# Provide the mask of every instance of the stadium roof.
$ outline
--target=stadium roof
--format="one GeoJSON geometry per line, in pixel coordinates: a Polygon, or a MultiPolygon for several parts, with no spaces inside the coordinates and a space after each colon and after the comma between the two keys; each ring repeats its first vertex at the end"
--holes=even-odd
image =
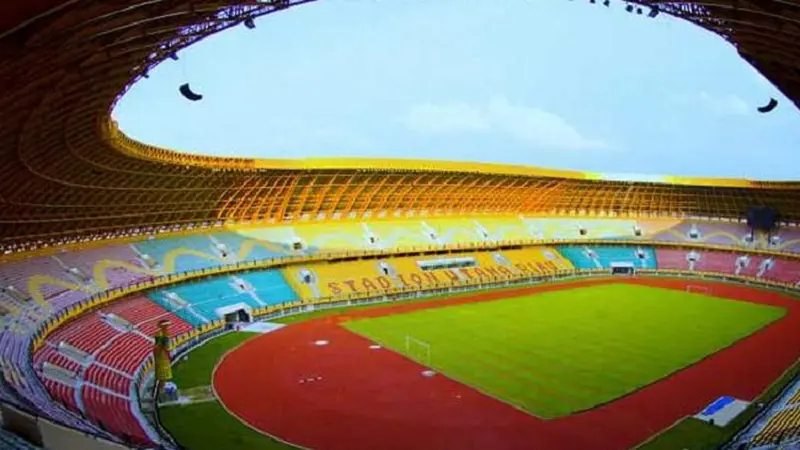
{"type": "MultiPolygon", "coordinates": [[[[776,206],[789,219],[800,219],[800,183],[668,178],[638,182],[592,174],[504,166],[406,161],[334,160],[274,161],[194,156],[137,143],[120,134],[108,113],[127,87],[173,53],[215,32],[243,23],[246,19],[274,12],[306,1],[235,1],[126,0],[110,2],[30,0],[0,3],[0,117],[4,126],[0,130],[0,244],[7,246],[26,242],[71,239],[79,235],[115,233],[193,223],[272,221],[377,215],[382,211],[463,213],[468,212],[590,214],[617,215],[682,214],[740,217],[751,204],[776,206]]],[[[800,105],[800,0],[762,0],[755,2],[730,0],[651,2],[642,0],[640,4],[683,18],[714,32],[732,43],[743,57],[772,81],[796,105],[800,105]]]]}

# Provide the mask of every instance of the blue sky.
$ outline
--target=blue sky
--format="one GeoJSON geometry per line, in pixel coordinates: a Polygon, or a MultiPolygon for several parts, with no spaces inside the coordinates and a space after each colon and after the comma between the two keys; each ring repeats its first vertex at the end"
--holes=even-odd
{"type": "Polygon", "coordinates": [[[614,173],[725,176],[765,179],[799,179],[797,147],[800,142],[800,112],[721,39],[696,27],[661,14],[657,19],[626,13],[618,0],[609,8],[579,0],[323,0],[259,19],[255,31],[240,27],[220,33],[180,53],[180,61],[167,60],[128,92],[113,112],[125,132],[139,140],[184,151],[225,156],[296,158],[321,156],[418,158],[493,162],[614,173]],[[199,102],[185,101],[176,90],[185,81],[206,98],[199,102]],[[773,95],[782,102],[773,113],[762,115],[755,111],[773,95]]]}

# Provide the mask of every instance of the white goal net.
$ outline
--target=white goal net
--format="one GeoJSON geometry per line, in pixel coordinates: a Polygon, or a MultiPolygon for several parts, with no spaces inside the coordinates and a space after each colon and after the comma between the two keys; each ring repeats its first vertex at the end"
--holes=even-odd
{"type": "Polygon", "coordinates": [[[707,286],[693,285],[687,285],[685,291],[691,293],[695,293],[708,295],[712,293],[712,292],[711,288],[707,286]]]}
{"type": "Polygon", "coordinates": [[[406,355],[412,359],[426,366],[430,366],[431,351],[431,347],[429,343],[406,334],[405,341],[405,347],[406,355]]]}

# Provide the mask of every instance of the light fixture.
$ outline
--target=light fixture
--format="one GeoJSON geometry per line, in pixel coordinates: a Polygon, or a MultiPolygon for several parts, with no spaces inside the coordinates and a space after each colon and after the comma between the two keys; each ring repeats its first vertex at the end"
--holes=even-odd
{"type": "Polygon", "coordinates": [[[654,18],[657,17],[660,11],[659,10],[657,7],[652,7],[648,15],[650,18],[654,18]]]}
{"type": "Polygon", "coordinates": [[[249,29],[254,29],[256,26],[254,20],[250,17],[249,17],[243,21],[244,25],[249,29]]]}
{"type": "Polygon", "coordinates": [[[626,7],[626,11],[630,13],[632,13],[634,9],[633,5],[632,4],[628,4],[626,7]]]}

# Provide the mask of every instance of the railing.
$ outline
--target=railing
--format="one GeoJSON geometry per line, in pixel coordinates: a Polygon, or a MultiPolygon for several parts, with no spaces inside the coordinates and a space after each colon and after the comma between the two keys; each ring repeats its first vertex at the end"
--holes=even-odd
{"type": "MultiPolygon", "coordinates": [[[[610,269],[600,269],[580,270],[576,269],[559,271],[544,275],[525,275],[494,277],[490,276],[475,280],[465,280],[449,283],[437,283],[433,285],[422,287],[395,288],[335,297],[325,297],[312,302],[297,302],[278,305],[261,309],[255,314],[259,320],[266,320],[311,312],[315,310],[357,306],[366,304],[394,302],[412,298],[418,298],[462,292],[470,292],[482,289],[495,289],[499,287],[520,286],[576,278],[588,278],[600,276],[612,277],[610,269]]],[[[776,289],[794,294],[800,291],[795,285],[752,277],[712,272],[702,272],[683,270],[638,269],[637,273],[647,276],[674,277],[722,282],[776,289]]],[[[182,353],[193,349],[192,343],[205,343],[204,336],[195,336],[192,341],[183,343],[178,351],[182,353]]],[[[757,420],[758,416],[743,426],[747,428],[752,421],[757,420]]]]}
{"type": "MultiPolygon", "coordinates": [[[[764,254],[790,259],[800,259],[800,255],[782,252],[680,242],[658,242],[643,240],[607,240],[565,239],[561,240],[528,240],[463,244],[394,250],[375,250],[332,252],[309,255],[299,255],[226,265],[158,277],[100,293],[68,308],[40,324],[34,336],[31,347],[31,355],[40,348],[47,336],[63,324],[87,312],[127,296],[166,286],[229,273],[279,268],[322,261],[335,262],[356,259],[374,259],[386,257],[420,256],[494,250],[503,250],[556,245],[590,245],[639,246],[712,250],[740,253],[764,254]]],[[[342,296],[320,298],[313,301],[299,301],[260,308],[253,311],[254,318],[265,319],[306,312],[309,308],[325,308],[368,303],[394,301],[405,298],[432,295],[439,293],[465,291],[507,285],[526,284],[571,277],[609,274],[607,269],[591,270],[568,270],[545,275],[532,276],[523,274],[498,277],[491,276],[470,280],[421,286],[376,290],[342,296]]],[[[640,273],[645,274],[704,278],[750,284],[790,291],[795,291],[797,287],[791,284],[756,278],[707,272],[639,269],[640,273]]],[[[223,321],[216,321],[174,338],[171,342],[173,352],[189,348],[197,341],[210,333],[220,330],[224,325],[223,321]]],[[[153,365],[144,363],[137,379],[137,389],[144,375],[153,365]]]]}
{"type": "Polygon", "coordinates": [[[58,313],[55,317],[42,323],[38,328],[33,341],[33,351],[38,350],[46,337],[61,324],[83,313],[117,299],[139,292],[214,275],[262,269],[276,268],[322,261],[335,262],[353,258],[362,259],[373,259],[384,257],[418,256],[492,250],[502,250],[543,246],[564,245],[576,245],[589,246],[593,245],[640,246],[723,251],[728,253],[765,255],[793,259],[800,259],[800,254],[760,249],[733,248],[729,246],[709,244],[639,240],[616,240],[612,241],[599,239],[583,240],[573,239],[561,240],[527,240],[492,242],[481,242],[466,244],[453,244],[441,246],[414,247],[395,250],[360,250],[329,252],[307,255],[288,256],[219,266],[176,274],[171,274],[138,282],[128,286],[115,288],[93,296],[58,313]]]}

